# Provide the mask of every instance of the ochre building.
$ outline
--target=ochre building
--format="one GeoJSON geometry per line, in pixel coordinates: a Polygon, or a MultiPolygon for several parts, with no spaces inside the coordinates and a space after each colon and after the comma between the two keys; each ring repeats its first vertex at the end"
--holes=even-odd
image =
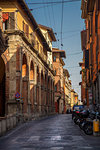
{"type": "MultiPolygon", "coordinates": [[[[41,31],[39,26],[36,22],[29,9],[23,0],[0,0],[0,13],[2,12],[0,19],[0,24],[3,32],[6,38],[6,49],[0,49],[0,63],[1,69],[3,73],[0,73],[0,89],[1,87],[1,82],[3,86],[3,94],[0,94],[0,109],[0,117],[12,117],[10,122],[14,125],[22,118],[26,120],[37,115],[38,116],[47,114],[51,114],[55,112],[54,89],[54,72],[52,67],[47,63],[48,57],[48,52],[52,50],[41,31]]],[[[50,37],[53,41],[52,36],[50,37]]],[[[1,38],[1,32],[0,35],[1,38]]]]}

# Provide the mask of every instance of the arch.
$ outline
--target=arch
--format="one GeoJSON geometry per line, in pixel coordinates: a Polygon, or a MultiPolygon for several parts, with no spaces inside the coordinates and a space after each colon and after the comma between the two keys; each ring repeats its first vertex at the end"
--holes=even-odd
{"type": "Polygon", "coordinates": [[[25,54],[23,54],[22,65],[22,79],[23,77],[22,82],[22,95],[24,103],[23,106],[23,112],[26,113],[27,113],[28,109],[27,107],[28,103],[28,80],[24,80],[24,76],[25,78],[28,74],[28,71],[27,58],[25,54]]]}
{"type": "Polygon", "coordinates": [[[43,69],[41,72],[41,106],[42,104],[41,108],[42,114],[44,111],[44,106],[45,102],[44,97],[44,87],[43,89],[44,84],[44,80],[43,69]]]}
{"type": "Polygon", "coordinates": [[[40,80],[39,77],[39,66],[37,66],[37,83],[36,92],[36,96],[37,108],[37,113],[39,110],[39,88],[38,84],[40,80]]]}
{"type": "Polygon", "coordinates": [[[50,89],[50,76],[48,76],[48,89],[50,89]]]}
{"type": "Polygon", "coordinates": [[[6,102],[5,97],[5,63],[3,59],[2,58],[1,56],[0,58],[0,67],[1,65],[0,70],[0,116],[4,116],[5,114],[5,100],[6,102]]]}
{"type": "Polygon", "coordinates": [[[41,84],[43,87],[44,81],[43,71],[43,69],[41,72],[41,84]]]}
{"type": "Polygon", "coordinates": [[[32,61],[31,60],[30,69],[30,80],[33,80],[34,78],[34,65],[32,61]]]}
{"type": "Polygon", "coordinates": [[[22,67],[22,77],[25,77],[27,74],[28,69],[27,68],[27,59],[25,54],[23,54],[22,67]]]}

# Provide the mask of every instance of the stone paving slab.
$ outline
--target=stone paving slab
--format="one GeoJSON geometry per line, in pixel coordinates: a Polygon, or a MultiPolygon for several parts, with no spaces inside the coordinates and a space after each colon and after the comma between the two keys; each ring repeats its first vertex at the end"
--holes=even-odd
{"type": "Polygon", "coordinates": [[[54,116],[39,120],[32,121],[24,124],[11,131],[7,134],[4,136],[0,138],[0,150],[100,150],[100,137],[89,136],[85,135],[85,134],[78,126],[74,124],[71,118],[71,115],[65,114],[61,115],[54,115],[54,116]]]}

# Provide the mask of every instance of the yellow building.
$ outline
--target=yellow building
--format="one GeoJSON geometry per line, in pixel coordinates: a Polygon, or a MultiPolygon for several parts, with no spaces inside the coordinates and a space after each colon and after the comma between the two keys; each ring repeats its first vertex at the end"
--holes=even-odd
{"type": "MultiPolygon", "coordinates": [[[[2,13],[0,19],[0,26],[2,21],[2,29],[4,34],[6,38],[6,48],[0,56],[0,65],[3,70],[4,74],[2,82],[3,87],[3,95],[1,92],[0,95],[0,108],[3,108],[2,112],[0,112],[0,117],[3,116],[3,122],[7,123],[8,117],[10,121],[10,129],[17,124],[17,122],[23,119],[25,121],[35,117],[48,114],[52,114],[55,112],[54,91],[54,73],[53,68],[48,65],[48,52],[52,52],[52,43],[48,43],[39,26],[32,15],[24,0],[0,0],[0,6],[2,13]]],[[[51,41],[56,39],[52,33],[49,37],[51,41]]],[[[9,128],[6,124],[5,129],[2,131],[6,131],[6,127],[9,128]]],[[[0,73],[0,78],[2,76],[0,73]]]]}

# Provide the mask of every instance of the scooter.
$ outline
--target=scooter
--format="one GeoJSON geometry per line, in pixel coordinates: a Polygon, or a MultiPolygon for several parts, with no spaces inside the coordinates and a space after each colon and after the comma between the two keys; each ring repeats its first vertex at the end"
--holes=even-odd
{"type": "Polygon", "coordinates": [[[99,119],[100,121],[100,116],[99,112],[92,112],[88,118],[86,118],[86,119],[83,123],[82,125],[83,131],[86,133],[84,134],[91,135],[93,134],[93,120],[95,119],[99,119]]]}

